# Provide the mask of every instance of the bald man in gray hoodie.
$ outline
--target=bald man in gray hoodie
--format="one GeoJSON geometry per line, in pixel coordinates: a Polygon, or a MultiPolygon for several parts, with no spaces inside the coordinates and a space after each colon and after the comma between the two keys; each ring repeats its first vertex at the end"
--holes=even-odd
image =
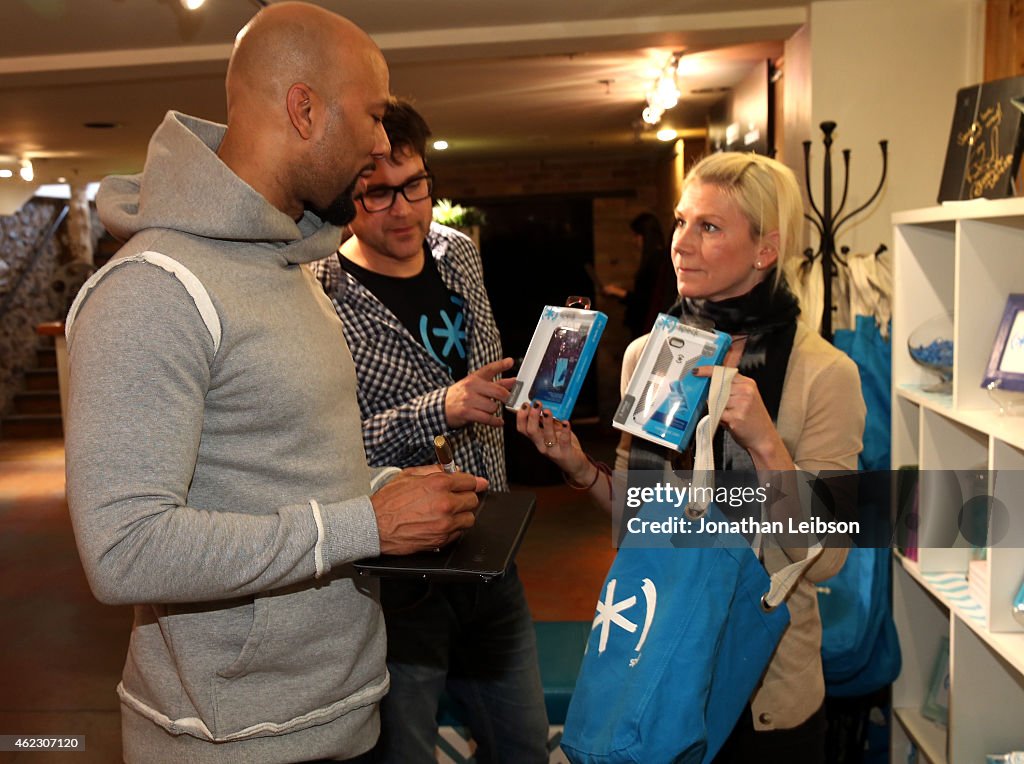
{"type": "Polygon", "coordinates": [[[124,756],[128,762],[287,762],[354,759],[372,747],[378,733],[377,702],[388,689],[384,631],[375,582],[357,578],[350,562],[383,552],[408,553],[444,544],[470,525],[483,479],[426,469],[369,469],[363,450],[353,365],[337,315],[304,264],[334,253],[352,209],[352,192],[390,147],[380,121],[389,97],[387,65],[374,43],[349,21],[311,5],[280,2],[263,10],[240,32],[229,66],[227,127],[170,111],[152,138],[143,174],[104,180],[97,202],[105,226],[127,244],[81,291],[67,319],[71,380],[66,442],[68,499],[79,549],[91,587],[101,602],[135,605],[131,643],[118,693],[121,701],[124,756]]]}

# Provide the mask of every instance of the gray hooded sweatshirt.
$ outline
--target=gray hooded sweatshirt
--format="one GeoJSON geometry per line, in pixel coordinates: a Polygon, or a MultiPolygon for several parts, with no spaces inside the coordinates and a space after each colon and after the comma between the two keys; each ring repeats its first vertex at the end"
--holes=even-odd
{"type": "Polygon", "coordinates": [[[387,690],[384,630],[375,584],[357,578],[349,562],[380,553],[376,521],[368,496],[396,471],[368,469],[363,450],[354,371],[341,323],[305,264],[332,254],[339,242],[339,230],[308,213],[296,223],[237,177],[215,154],[225,128],[171,111],[152,138],[143,174],[104,180],[97,202],[102,221],[126,245],[82,290],[69,316],[70,390],[66,443],[68,499],[81,559],[93,591],[102,602],[136,606],[131,642],[118,693],[122,702],[125,756],[130,762],[286,762],[356,755],[373,745],[377,732],[376,702],[387,690]]]}

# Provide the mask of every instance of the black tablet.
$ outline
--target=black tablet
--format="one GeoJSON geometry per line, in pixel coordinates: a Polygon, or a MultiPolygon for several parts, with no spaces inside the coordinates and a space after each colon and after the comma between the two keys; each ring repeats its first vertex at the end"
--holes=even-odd
{"type": "Polygon", "coordinates": [[[504,574],[513,561],[532,518],[536,502],[535,494],[523,491],[486,493],[477,509],[475,524],[462,537],[437,551],[420,552],[408,555],[382,555],[357,561],[354,566],[361,574],[388,577],[412,577],[436,580],[490,580],[504,574]]]}

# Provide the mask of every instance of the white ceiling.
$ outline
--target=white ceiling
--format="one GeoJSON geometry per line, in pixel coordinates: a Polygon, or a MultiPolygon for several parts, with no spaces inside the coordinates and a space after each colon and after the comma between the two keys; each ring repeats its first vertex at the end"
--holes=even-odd
{"type": "MultiPolygon", "coordinates": [[[[806,21],[806,1],[794,0],[316,0],[318,4],[352,18],[378,41],[391,66],[393,93],[413,99],[436,133],[450,142],[449,160],[522,155],[550,156],[576,152],[656,151],[657,143],[651,130],[638,137],[637,124],[648,84],[673,51],[684,50],[683,101],[663,121],[691,136],[704,129],[707,108],[762,60],[780,56],[783,42],[806,21]]],[[[21,157],[32,158],[39,181],[50,182],[61,176],[85,180],[141,168],[149,135],[169,108],[219,121],[224,119],[223,77],[233,36],[258,8],[253,0],[209,0],[199,12],[186,12],[178,0],[0,0],[0,167],[14,167],[21,157]],[[86,122],[115,123],[114,129],[87,129],[86,122]]]]}

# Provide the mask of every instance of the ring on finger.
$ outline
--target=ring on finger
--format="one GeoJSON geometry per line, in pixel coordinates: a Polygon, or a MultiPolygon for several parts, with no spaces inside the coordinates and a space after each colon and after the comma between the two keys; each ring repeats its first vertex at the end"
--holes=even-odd
{"type": "Polygon", "coordinates": [[[557,442],[553,441],[545,441],[545,446],[549,448],[555,447],[556,443],[557,442]]]}

